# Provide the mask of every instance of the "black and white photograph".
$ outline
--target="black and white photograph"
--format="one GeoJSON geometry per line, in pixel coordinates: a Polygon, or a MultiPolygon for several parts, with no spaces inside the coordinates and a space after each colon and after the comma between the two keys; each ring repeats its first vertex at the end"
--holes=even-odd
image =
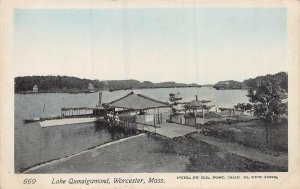
{"type": "Polygon", "coordinates": [[[12,26],[12,76],[11,83],[13,91],[13,119],[11,127],[13,131],[12,157],[13,169],[11,174],[26,177],[22,184],[33,184],[38,181],[35,176],[50,174],[48,184],[61,184],[63,180],[57,180],[56,174],[70,175],[93,174],[121,174],[136,175],[125,179],[120,177],[91,180],[86,176],[80,179],[68,178],[66,182],[70,184],[94,184],[109,183],[162,184],[167,180],[157,177],[161,174],[175,174],[174,179],[187,181],[192,178],[184,175],[202,175],[201,179],[240,179],[245,172],[255,176],[268,173],[272,179],[279,179],[275,175],[289,173],[291,160],[289,144],[291,129],[297,126],[289,122],[289,92],[290,80],[289,51],[288,8],[283,6],[238,6],[198,6],[194,3],[187,4],[176,2],[176,6],[134,6],[116,1],[111,1],[112,6],[73,8],[45,8],[37,6],[33,8],[14,8],[12,12],[13,19],[12,26]],[[136,178],[140,174],[155,175],[147,180],[136,178]],[[231,177],[226,174],[239,175],[231,177]]]}

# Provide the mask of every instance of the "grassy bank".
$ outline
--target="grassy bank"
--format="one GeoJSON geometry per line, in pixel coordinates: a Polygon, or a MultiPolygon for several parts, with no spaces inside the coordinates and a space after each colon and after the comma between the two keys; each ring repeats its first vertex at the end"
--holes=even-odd
{"type": "Polygon", "coordinates": [[[186,171],[191,172],[246,172],[257,171],[262,172],[283,171],[287,171],[283,168],[273,166],[263,163],[258,162],[250,159],[244,158],[234,154],[228,153],[214,146],[196,139],[188,136],[171,139],[166,139],[161,142],[164,144],[164,153],[177,154],[181,155],[188,156],[190,160],[190,164],[187,164],[186,171]]]}
{"type": "Polygon", "coordinates": [[[288,122],[286,118],[284,118],[277,124],[270,126],[269,137],[269,142],[267,146],[266,139],[266,128],[263,122],[259,120],[254,120],[246,122],[240,122],[228,124],[222,123],[217,123],[209,125],[203,126],[201,132],[202,134],[219,138],[225,141],[232,142],[245,146],[259,149],[262,151],[277,154],[275,153],[288,152],[288,122]]]}

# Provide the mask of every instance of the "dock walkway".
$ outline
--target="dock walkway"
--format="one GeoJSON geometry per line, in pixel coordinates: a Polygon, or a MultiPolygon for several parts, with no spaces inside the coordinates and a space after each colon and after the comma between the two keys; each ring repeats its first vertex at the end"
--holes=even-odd
{"type": "Polygon", "coordinates": [[[159,126],[160,127],[156,127],[139,123],[137,125],[137,129],[151,132],[156,133],[163,136],[170,138],[180,137],[193,132],[196,132],[197,130],[195,127],[183,125],[181,124],[165,122],[157,126],[159,126]]]}

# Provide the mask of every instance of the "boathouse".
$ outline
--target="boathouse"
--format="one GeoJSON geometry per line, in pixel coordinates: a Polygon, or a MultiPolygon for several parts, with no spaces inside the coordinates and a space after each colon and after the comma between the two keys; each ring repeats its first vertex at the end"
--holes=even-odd
{"type": "Polygon", "coordinates": [[[156,125],[162,123],[162,113],[160,113],[160,109],[163,108],[170,108],[170,107],[169,103],[160,101],[144,95],[140,94],[134,94],[134,92],[132,92],[122,97],[107,104],[107,106],[114,108],[116,112],[121,112],[124,114],[128,113],[126,114],[134,115],[136,119],[135,121],[141,123],[145,123],[153,125],[156,125]]]}

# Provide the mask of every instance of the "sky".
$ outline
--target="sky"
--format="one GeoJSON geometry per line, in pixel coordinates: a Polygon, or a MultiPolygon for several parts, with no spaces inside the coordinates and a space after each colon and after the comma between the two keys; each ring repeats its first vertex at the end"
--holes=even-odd
{"type": "Polygon", "coordinates": [[[136,79],[142,81],[162,82],[169,81],[203,84],[213,84],[222,80],[234,80],[241,81],[256,76],[276,73],[282,71],[287,71],[286,55],[287,25],[287,12],[285,8],[163,8],[138,8],[134,9],[14,9],[14,64],[15,76],[48,75],[64,75],[90,79],[111,80],[136,79]]]}

